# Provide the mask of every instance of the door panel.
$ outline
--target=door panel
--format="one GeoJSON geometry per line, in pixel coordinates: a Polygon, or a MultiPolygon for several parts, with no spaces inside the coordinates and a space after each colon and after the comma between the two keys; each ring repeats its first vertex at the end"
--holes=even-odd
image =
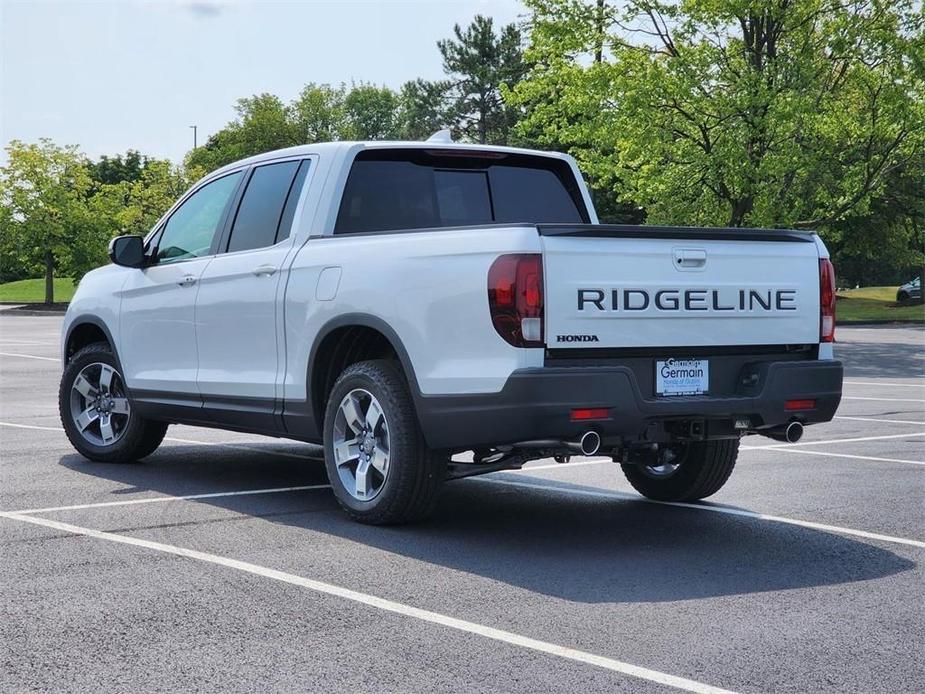
{"type": "Polygon", "coordinates": [[[177,400],[195,405],[199,403],[196,376],[198,361],[195,324],[195,303],[201,276],[212,259],[214,244],[226,222],[231,204],[244,173],[238,171],[206,183],[189,195],[174,211],[152,240],[149,250],[155,264],[133,273],[123,287],[120,320],[123,339],[120,354],[127,386],[136,392],[136,397],[164,400],[178,394],[177,400]]]}
{"type": "Polygon", "coordinates": [[[199,357],[197,379],[205,409],[218,420],[232,426],[271,431],[278,428],[274,417],[277,395],[277,374],[282,343],[278,338],[279,304],[277,294],[287,272],[287,258],[292,248],[288,232],[282,225],[293,217],[285,213],[297,204],[309,162],[286,161],[254,167],[222,246],[233,252],[218,254],[204,272],[197,297],[196,330],[199,357]]]}

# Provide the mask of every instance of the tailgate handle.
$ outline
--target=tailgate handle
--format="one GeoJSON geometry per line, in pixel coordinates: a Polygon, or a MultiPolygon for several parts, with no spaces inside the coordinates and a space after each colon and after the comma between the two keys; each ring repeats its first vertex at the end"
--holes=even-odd
{"type": "Polygon", "coordinates": [[[705,266],[707,257],[706,251],[702,249],[695,249],[675,248],[673,254],[675,267],[682,270],[691,269],[699,269],[705,266]]]}

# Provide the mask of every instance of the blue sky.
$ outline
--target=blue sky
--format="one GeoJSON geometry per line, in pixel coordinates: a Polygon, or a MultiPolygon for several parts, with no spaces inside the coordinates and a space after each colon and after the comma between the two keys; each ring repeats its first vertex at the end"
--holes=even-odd
{"type": "Polygon", "coordinates": [[[286,2],[234,0],[181,0],[101,2],[44,2],[40,0],[0,0],[0,143],[49,137],[60,144],[76,144],[91,157],[122,152],[129,148],[179,161],[192,144],[191,123],[199,125],[199,143],[231,119],[236,98],[267,91],[289,101],[307,81],[332,83],[366,81],[395,87],[414,77],[434,79],[443,75],[436,40],[451,36],[453,23],[467,24],[476,13],[492,16],[497,24],[515,21],[525,13],[518,0],[481,0],[286,2]]]}

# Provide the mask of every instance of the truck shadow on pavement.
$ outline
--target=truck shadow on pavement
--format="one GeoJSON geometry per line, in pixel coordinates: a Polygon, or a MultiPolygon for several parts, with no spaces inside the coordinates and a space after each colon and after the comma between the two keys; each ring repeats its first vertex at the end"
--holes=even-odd
{"type": "MultiPolygon", "coordinates": [[[[318,564],[318,533],[337,537],[410,559],[482,577],[547,596],[583,603],[625,603],[691,600],[867,581],[908,571],[916,564],[880,547],[840,535],[785,524],[647,503],[630,499],[585,497],[565,492],[588,487],[543,481],[564,491],[527,489],[498,484],[484,478],[448,483],[435,514],[422,525],[399,527],[369,527],[348,520],[328,489],[247,496],[218,497],[177,503],[206,505],[285,526],[272,540],[273,547],[288,541],[276,568],[299,573],[299,555],[318,564]]],[[[145,492],[176,495],[322,484],[327,482],[322,461],[289,459],[271,455],[271,450],[312,455],[313,448],[284,444],[248,444],[254,452],[216,447],[166,445],[144,462],[133,465],[95,464],[73,454],[62,457],[59,464],[73,471],[130,486],[113,492],[113,501],[145,492]]],[[[170,542],[171,504],[159,505],[156,519],[132,506],[110,509],[108,513],[124,513],[126,530],[158,529],[160,541],[170,542]]],[[[250,527],[237,523],[233,532],[251,533],[237,558],[247,560],[246,551],[259,552],[271,539],[255,535],[250,527]]],[[[424,581],[417,569],[392,562],[397,580],[424,581]]],[[[377,569],[373,552],[370,565],[357,565],[357,575],[377,569]]],[[[521,473],[503,478],[536,483],[537,478],[521,473]]],[[[339,562],[337,550],[325,541],[323,549],[339,562]]],[[[434,590],[453,590],[443,582],[434,590]]],[[[81,521],[94,528],[92,516],[81,521]]],[[[309,577],[325,581],[315,570],[309,577]]],[[[214,532],[215,518],[207,522],[214,532]]]]}

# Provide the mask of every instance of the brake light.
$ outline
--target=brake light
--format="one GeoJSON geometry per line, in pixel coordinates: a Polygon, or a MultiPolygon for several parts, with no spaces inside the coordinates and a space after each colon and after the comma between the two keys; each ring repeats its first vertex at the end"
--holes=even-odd
{"type": "Polygon", "coordinates": [[[820,343],[829,343],[835,341],[836,301],[835,270],[829,258],[822,258],[819,262],[820,302],[820,343]]]}
{"type": "Polygon", "coordinates": [[[507,342],[516,347],[543,347],[543,281],[542,258],[541,254],[509,254],[498,257],[492,264],[488,274],[488,301],[493,325],[500,336],[507,342]]]}
{"type": "Polygon", "coordinates": [[[593,420],[608,419],[610,411],[609,408],[577,408],[571,410],[571,414],[570,417],[571,421],[582,421],[593,420]]]}
{"type": "Polygon", "coordinates": [[[784,409],[787,411],[811,410],[816,408],[816,401],[813,399],[796,399],[794,400],[787,400],[784,404],[784,409]]]}

